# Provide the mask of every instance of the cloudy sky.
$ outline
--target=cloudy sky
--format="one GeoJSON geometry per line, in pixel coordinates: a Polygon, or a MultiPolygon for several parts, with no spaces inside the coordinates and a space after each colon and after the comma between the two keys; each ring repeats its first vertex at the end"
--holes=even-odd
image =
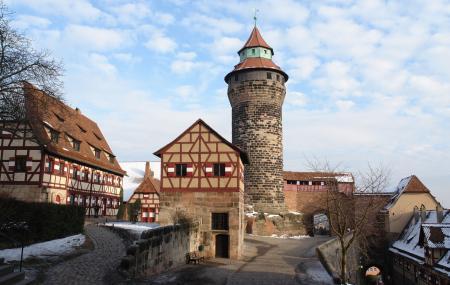
{"type": "Polygon", "coordinates": [[[253,24],[253,8],[259,8],[258,25],[263,36],[275,51],[274,61],[290,75],[283,115],[285,170],[306,170],[306,157],[327,160],[349,171],[364,170],[368,164],[384,165],[392,171],[391,184],[395,184],[403,177],[415,173],[445,206],[450,207],[450,5],[447,1],[388,1],[295,1],[291,0],[227,1],[194,1],[174,0],[170,1],[8,0],[7,4],[14,13],[12,25],[33,39],[36,48],[49,50],[65,64],[64,91],[67,102],[98,122],[119,160],[155,160],[153,152],[170,141],[200,116],[227,138],[231,138],[231,112],[226,93],[227,86],[222,78],[238,63],[237,52],[249,35],[253,24]]]}

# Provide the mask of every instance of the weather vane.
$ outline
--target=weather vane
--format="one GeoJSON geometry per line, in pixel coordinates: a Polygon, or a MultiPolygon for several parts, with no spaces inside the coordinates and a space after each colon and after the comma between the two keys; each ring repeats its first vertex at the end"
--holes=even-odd
{"type": "Polygon", "coordinates": [[[257,14],[259,11],[259,9],[254,8],[254,18],[253,16],[254,21],[254,25],[256,26],[257,20],[257,14]]]}

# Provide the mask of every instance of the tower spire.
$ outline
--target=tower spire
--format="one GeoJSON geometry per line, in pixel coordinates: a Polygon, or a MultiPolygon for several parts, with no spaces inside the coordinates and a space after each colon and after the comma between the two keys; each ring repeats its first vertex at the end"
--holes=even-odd
{"type": "Polygon", "coordinates": [[[254,25],[256,28],[257,24],[257,14],[259,11],[259,9],[255,8],[254,9],[254,18],[253,16],[254,21],[254,25]]]}

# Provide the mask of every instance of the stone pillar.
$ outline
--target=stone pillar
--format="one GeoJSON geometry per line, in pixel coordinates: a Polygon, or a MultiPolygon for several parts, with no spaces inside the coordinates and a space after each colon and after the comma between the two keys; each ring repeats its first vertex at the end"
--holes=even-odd
{"type": "Polygon", "coordinates": [[[278,213],[287,211],[284,200],[283,183],[283,156],[282,133],[282,106],[286,91],[284,84],[285,78],[281,72],[257,69],[235,72],[228,80],[228,95],[232,108],[232,142],[246,152],[249,157],[249,164],[245,168],[245,203],[252,205],[257,212],[278,213]]]}

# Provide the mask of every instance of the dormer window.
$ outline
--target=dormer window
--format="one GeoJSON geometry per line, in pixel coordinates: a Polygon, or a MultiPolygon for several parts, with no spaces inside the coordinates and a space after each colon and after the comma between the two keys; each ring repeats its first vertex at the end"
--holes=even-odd
{"type": "Polygon", "coordinates": [[[114,163],[114,157],[115,159],[114,155],[108,153],[107,156],[110,163],[114,163]]]}
{"type": "Polygon", "coordinates": [[[101,151],[100,149],[94,148],[94,154],[97,159],[100,159],[101,151]]]}
{"type": "Polygon", "coordinates": [[[73,140],[72,142],[72,146],[75,151],[80,151],[80,146],[81,142],[76,140],[73,140]]]}
{"type": "Polygon", "coordinates": [[[101,136],[97,134],[94,132],[93,131],[94,136],[99,140],[102,140],[101,136]]]}
{"type": "Polygon", "coordinates": [[[60,122],[64,122],[65,121],[63,117],[54,112],[54,114],[60,122]]]}
{"type": "Polygon", "coordinates": [[[54,130],[50,130],[50,136],[51,142],[56,143],[58,143],[59,139],[59,132],[58,132],[54,130]]]}
{"type": "Polygon", "coordinates": [[[82,131],[84,133],[86,133],[86,131],[83,127],[78,124],[77,125],[81,132],[82,131]]]}

